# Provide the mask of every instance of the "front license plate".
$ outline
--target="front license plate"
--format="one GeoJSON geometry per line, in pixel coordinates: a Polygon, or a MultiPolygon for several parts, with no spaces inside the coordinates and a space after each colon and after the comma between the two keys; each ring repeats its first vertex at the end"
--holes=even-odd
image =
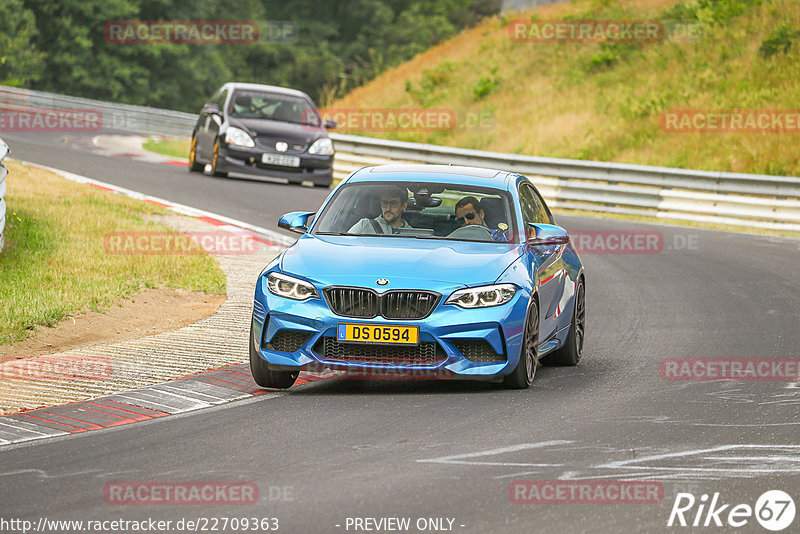
{"type": "Polygon", "coordinates": [[[276,165],[290,167],[300,167],[300,158],[296,156],[292,156],[273,154],[262,154],[262,164],[276,165]]]}
{"type": "Polygon", "coordinates": [[[356,342],[378,344],[400,344],[415,345],[419,343],[419,328],[417,327],[368,324],[353,324],[339,323],[337,330],[337,340],[341,342],[356,342]]]}

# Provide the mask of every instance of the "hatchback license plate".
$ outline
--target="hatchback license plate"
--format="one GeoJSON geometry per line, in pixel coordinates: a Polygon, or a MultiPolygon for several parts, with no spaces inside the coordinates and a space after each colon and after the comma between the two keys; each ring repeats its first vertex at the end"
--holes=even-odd
{"type": "Polygon", "coordinates": [[[289,167],[300,167],[300,158],[296,156],[292,156],[273,154],[262,154],[262,162],[263,164],[284,166],[289,167]]]}
{"type": "Polygon", "coordinates": [[[370,324],[353,324],[339,323],[337,330],[337,340],[340,342],[349,342],[379,344],[398,344],[415,345],[419,344],[419,328],[417,327],[370,324]]]}

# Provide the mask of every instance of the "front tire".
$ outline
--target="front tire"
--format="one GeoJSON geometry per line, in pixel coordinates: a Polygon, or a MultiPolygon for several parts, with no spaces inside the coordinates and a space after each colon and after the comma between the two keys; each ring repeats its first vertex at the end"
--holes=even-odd
{"type": "Polygon", "coordinates": [[[505,377],[503,382],[506,387],[513,389],[527,389],[533,382],[538,365],[539,321],[539,312],[537,303],[534,299],[532,303],[526,319],[524,339],[519,361],[513,372],[505,377]]]}
{"type": "Polygon", "coordinates": [[[189,167],[188,165],[189,172],[201,172],[204,166],[196,161],[197,139],[194,135],[191,142],[189,158],[189,167]]]}
{"type": "Polygon", "coordinates": [[[260,386],[266,388],[285,389],[291,387],[294,383],[299,375],[299,371],[271,371],[268,367],[267,363],[262,359],[256,350],[253,341],[252,325],[251,324],[250,340],[249,344],[250,348],[250,365],[251,373],[255,382],[260,386]]]}
{"type": "Polygon", "coordinates": [[[211,175],[218,177],[227,177],[227,173],[218,171],[219,145],[219,139],[217,139],[214,144],[211,165],[211,175]]]}
{"type": "Polygon", "coordinates": [[[558,366],[573,366],[577,365],[581,358],[583,350],[585,331],[585,287],[584,280],[581,278],[576,289],[575,298],[575,304],[573,314],[573,319],[564,346],[550,354],[546,356],[544,362],[549,365],[558,366]]]}

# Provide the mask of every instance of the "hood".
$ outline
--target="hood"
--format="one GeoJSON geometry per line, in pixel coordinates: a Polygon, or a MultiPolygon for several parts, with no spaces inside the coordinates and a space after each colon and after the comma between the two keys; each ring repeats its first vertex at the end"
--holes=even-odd
{"type": "Polygon", "coordinates": [[[377,237],[319,236],[304,235],[284,253],[281,263],[282,272],[301,276],[323,285],[347,285],[372,288],[380,292],[393,289],[428,289],[444,294],[461,287],[493,283],[521,254],[519,245],[445,241],[405,238],[377,237]],[[382,286],[377,284],[377,279],[386,278],[390,283],[382,286]]]}
{"type": "Polygon", "coordinates": [[[315,127],[308,125],[290,123],[265,119],[256,119],[230,118],[230,125],[242,128],[258,137],[269,139],[283,140],[290,142],[306,145],[319,138],[323,137],[327,137],[327,129],[320,127],[315,127]]]}

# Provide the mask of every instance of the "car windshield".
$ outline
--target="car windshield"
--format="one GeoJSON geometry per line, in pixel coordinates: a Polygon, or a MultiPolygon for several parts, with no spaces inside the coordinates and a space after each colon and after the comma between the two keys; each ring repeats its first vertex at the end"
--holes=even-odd
{"type": "Polygon", "coordinates": [[[410,182],[355,183],[342,187],[318,217],[311,233],[318,235],[357,235],[415,239],[433,239],[490,242],[505,242],[514,241],[516,225],[510,194],[499,189],[464,185],[408,181],[410,182]]]}
{"type": "Polygon", "coordinates": [[[305,99],[289,95],[258,91],[235,91],[229,106],[229,113],[231,117],[247,119],[267,119],[319,127],[321,123],[320,117],[314,107],[305,99]]]}

